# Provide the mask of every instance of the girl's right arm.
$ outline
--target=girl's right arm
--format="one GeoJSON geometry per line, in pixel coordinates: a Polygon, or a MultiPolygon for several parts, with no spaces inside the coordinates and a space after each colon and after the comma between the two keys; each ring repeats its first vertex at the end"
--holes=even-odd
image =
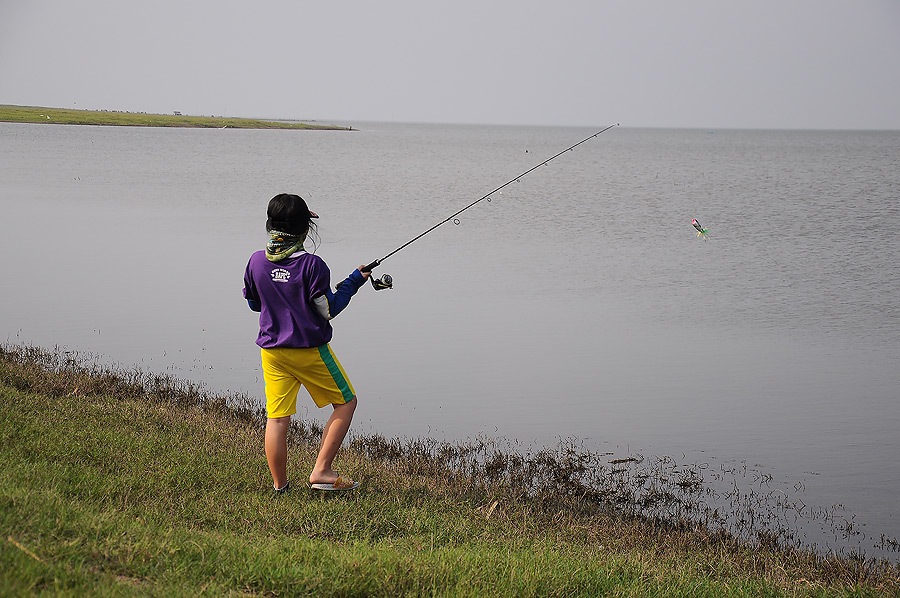
{"type": "Polygon", "coordinates": [[[358,269],[352,272],[347,278],[336,286],[335,293],[329,287],[324,294],[314,298],[313,302],[317,310],[326,320],[330,320],[337,316],[349,303],[352,297],[365,282],[367,277],[358,269]]]}

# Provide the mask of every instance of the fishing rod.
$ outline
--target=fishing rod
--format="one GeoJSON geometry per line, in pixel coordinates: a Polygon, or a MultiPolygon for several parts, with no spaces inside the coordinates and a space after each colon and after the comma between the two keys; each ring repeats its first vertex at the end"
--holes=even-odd
{"type": "MultiPolygon", "coordinates": [[[[518,175],[479,198],[426,230],[384,256],[361,268],[361,272],[370,272],[387,259],[447,222],[454,221],[455,225],[459,223],[457,216],[484,200],[489,198],[494,194],[540,167],[545,165],[565,153],[619,125],[619,123],[615,123],[587,137],[518,175]]],[[[380,278],[370,277],[373,287],[377,290],[392,288],[392,278],[389,274],[385,274],[380,278]]]]}

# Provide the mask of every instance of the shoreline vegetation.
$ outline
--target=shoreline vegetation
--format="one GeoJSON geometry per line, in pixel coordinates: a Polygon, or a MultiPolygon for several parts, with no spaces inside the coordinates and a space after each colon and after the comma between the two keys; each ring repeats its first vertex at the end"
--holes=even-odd
{"type": "MultiPolygon", "coordinates": [[[[693,471],[668,469],[638,458],[616,459],[584,453],[571,446],[522,455],[488,439],[456,443],[350,434],[336,466],[363,483],[358,491],[331,494],[315,493],[298,484],[281,497],[273,493],[263,451],[265,413],[249,397],[211,395],[195,384],[163,375],[111,368],[66,350],[0,344],[0,566],[0,595],[231,595],[670,596],[871,596],[900,594],[900,564],[858,555],[823,555],[797,545],[757,512],[752,526],[727,529],[697,506],[696,497],[705,490],[693,471]]],[[[299,476],[314,460],[322,427],[296,419],[289,434],[289,467],[299,476]]]]}
{"type": "Polygon", "coordinates": [[[351,131],[352,127],[318,124],[302,121],[286,121],[230,117],[202,116],[183,115],[177,112],[170,115],[100,110],[86,110],[28,106],[4,105],[0,104],[0,122],[43,124],[60,124],[77,125],[202,128],[273,129],[311,130],[338,130],[351,131]]]}

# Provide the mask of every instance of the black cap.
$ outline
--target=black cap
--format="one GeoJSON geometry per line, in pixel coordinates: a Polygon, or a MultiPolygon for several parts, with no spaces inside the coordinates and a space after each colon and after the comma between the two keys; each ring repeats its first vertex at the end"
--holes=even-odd
{"type": "Polygon", "coordinates": [[[275,230],[300,236],[307,234],[311,219],[319,218],[317,214],[309,209],[304,199],[298,195],[281,193],[272,198],[269,202],[267,210],[267,218],[266,227],[267,231],[275,230]]]}

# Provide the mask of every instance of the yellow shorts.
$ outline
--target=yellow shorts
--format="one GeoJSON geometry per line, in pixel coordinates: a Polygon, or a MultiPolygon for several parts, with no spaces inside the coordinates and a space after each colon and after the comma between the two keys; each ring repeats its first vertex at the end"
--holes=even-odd
{"type": "Polygon", "coordinates": [[[309,348],[283,348],[261,349],[261,360],[265,386],[267,416],[271,418],[278,418],[292,415],[296,412],[296,400],[300,387],[304,386],[317,406],[321,408],[331,404],[343,404],[355,399],[355,392],[341,365],[328,344],[319,347],[309,348]]]}

